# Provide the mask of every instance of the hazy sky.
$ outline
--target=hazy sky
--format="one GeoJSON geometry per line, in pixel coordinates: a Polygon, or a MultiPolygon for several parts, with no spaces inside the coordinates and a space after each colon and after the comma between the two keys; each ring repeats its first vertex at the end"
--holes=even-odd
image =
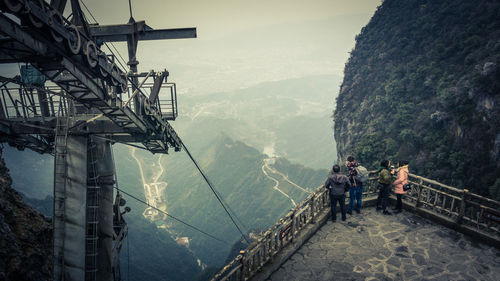
{"type": "MultiPolygon", "coordinates": [[[[147,24],[156,29],[186,27],[197,27],[198,38],[177,40],[147,41],[140,42],[138,50],[139,71],[158,70],[167,69],[170,73],[170,81],[177,82],[178,93],[194,95],[225,91],[252,86],[267,81],[273,81],[317,75],[327,75],[342,76],[344,65],[355,43],[354,38],[367,23],[381,1],[376,0],[190,0],[132,0],[133,15],[136,20],[145,20],[147,24]]],[[[100,25],[126,23],[129,18],[128,0],[83,0],[100,25]]],[[[114,43],[122,55],[127,60],[126,43],[114,43]]],[[[6,75],[18,67],[4,65],[0,71],[6,75]]],[[[83,12],[88,13],[82,4],[83,12]]],[[[110,53],[107,49],[103,48],[105,52],[110,53]]],[[[89,14],[88,19],[93,22],[89,14]]]]}
{"type": "MultiPolygon", "coordinates": [[[[336,16],[362,14],[373,14],[375,7],[380,4],[381,0],[251,0],[139,0],[131,0],[134,18],[138,20],[144,19],[153,27],[159,28],[178,27],[197,27],[199,31],[199,37],[214,37],[229,33],[253,28],[284,23],[309,21],[332,18],[336,16]]],[[[84,1],[101,23],[118,23],[127,21],[129,16],[128,1],[124,0],[86,0],[84,1]]]]}

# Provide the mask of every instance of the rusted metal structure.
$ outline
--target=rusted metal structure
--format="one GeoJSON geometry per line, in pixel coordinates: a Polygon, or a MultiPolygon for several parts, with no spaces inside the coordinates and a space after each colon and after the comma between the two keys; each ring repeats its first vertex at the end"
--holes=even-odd
{"type": "Polygon", "coordinates": [[[15,63],[22,64],[20,76],[0,77],[0,142],[6,142],[20,150],[28,148],[41,153],[54,154],[54,243],[53,280],[120,280],[119,253],[122,241],[127,234],[127,227],[120,209],[125,203],[118,193],[114,199],[113,189],[116,181],[111,145],[116,142],[141,146],[153,153],[167,153],[170,146],[177,152],[182,148],[182,142],[169,123],[177,118],[176,85],[167,81],[168,71],[140,73],[137,68],[136,50],[140,40],[196,38],[196,28],[154,30],[143,21],[134,21],[132,14],[128,23],[117,25],[88,24],[78,0],[51,0],[49,4],[43,0],[0,0],[0,61],[6,68],[15,63]],[[105,42],[127,42],[129,70],[119,68],[116,56],[103,52],[105,42]]]}
{"type": "MultiPolygon", "coordinates": [[[[320,186],[300,204],[294,208],[265,232],[253,243],[219,271],[212,279],[212,281],[220,281],[265,280],[285,262],[304,243],[325,223],[330,214],[328,190],[320,186]]],[[[443,184],[436,181],[412,174],[409,174],[410,189],[404,199],[404,208],[465,234],[479,237],[485,242],[500,249],[500,202],[486,198],[470,192],[443,184]]],[[[375,171],[371,171],[369,181],[363,193],[364,205],[374,204],[376,199],[377,187],[375,171]]]]}

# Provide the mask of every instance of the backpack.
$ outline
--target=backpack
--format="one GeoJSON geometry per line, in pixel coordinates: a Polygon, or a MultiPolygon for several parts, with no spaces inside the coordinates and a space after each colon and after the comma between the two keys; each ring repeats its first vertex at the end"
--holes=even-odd
{"type": "Polygon", "coordinates": [[[356,179],[361,182],[364,183],[368,181],[368,177],[369,175],[368,170],[364,167],[360,165],[355,168],[357,173],[356,179]]]}

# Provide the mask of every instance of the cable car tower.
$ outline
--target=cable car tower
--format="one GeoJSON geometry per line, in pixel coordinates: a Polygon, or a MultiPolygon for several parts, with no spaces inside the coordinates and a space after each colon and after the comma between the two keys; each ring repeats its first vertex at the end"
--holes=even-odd
{"type": "Polygon", "coordinates": [[[111,145],[115,142],[142,146],[153,153],[167,153],[169,147],[179,152],[182,142],[169,123],[177,117],[176,89],[174,83],[167,82],[168,71],[139,73],[137,69],[136,51],[139,40],[196,38],[196,28],[154,30],[143,21],[135,21],[132,16],[127,24],[113,25],[88,24],[78,0],[51,0],[50,4],[43,0],[0,0],[0,64],[20,64],[20,76],[0,77],[0,142],[5,142],[21,150],[28,148],[40,153],[49,153],[54,156],[53,271],[53,280],[81,281],[86,280],[120,280],[119,255],[123,239],[127,234],[127,227],[122,215],[130,209],[120,210],[125,203],[119,194],[113,198],[116,177],[111,145]],[[118,68],[116,57],[103,51],[105,42],[127,42],[129,71],[118,68]],[[72,13],[67,17],[63,15],[65,9],[72,13]]]}

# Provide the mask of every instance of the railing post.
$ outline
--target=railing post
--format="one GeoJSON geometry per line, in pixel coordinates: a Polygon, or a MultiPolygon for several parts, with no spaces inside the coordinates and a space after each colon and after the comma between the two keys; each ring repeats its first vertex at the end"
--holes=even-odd
{"type": "Polygon", "coordinates": [[[295,235],[294,233],[295,231],[294,232],[295,224],[295,215],[296,211],[295,209],[291,216],[291,224],[290,228],[291,234],[291,241],[293,244],[295,235]]]}
{"type": "Polygon", "coordinates": [[[310,205],[311,211],[311,222],[313,225],[316,221],[315,220],[315,196],[314,193],[311,199],[311,203],[310,205]]]}
{"type": "Polygon", "coordinates": [[[464,189],[461,197],[460,208],[459,213],[456,220],[456,223],[461,224],[465,215],[466,203],[466,196],[468,192],[468,190],[466,189],[464,189]]]}
{"type": "Polygon", "coordinates": [[[421,178],[418,185],[419,190],[418,188],[418,190],[417,197],[415,205],[416,208],[419,208],[421,204],[420,201],[421,201],[421,197],[423,186],[423,181],[421,178]]]}
{"type": "Polygon", "coordinates": [[[246,261],[246,252],[245,250],[241,250],[240,253],[242,256],[241,260],[240,261],[241,265],[240,276],[240,281],[243,281],[247,279],[245,277],[246,273],[246,265],[245,267],[246,261]]]}

